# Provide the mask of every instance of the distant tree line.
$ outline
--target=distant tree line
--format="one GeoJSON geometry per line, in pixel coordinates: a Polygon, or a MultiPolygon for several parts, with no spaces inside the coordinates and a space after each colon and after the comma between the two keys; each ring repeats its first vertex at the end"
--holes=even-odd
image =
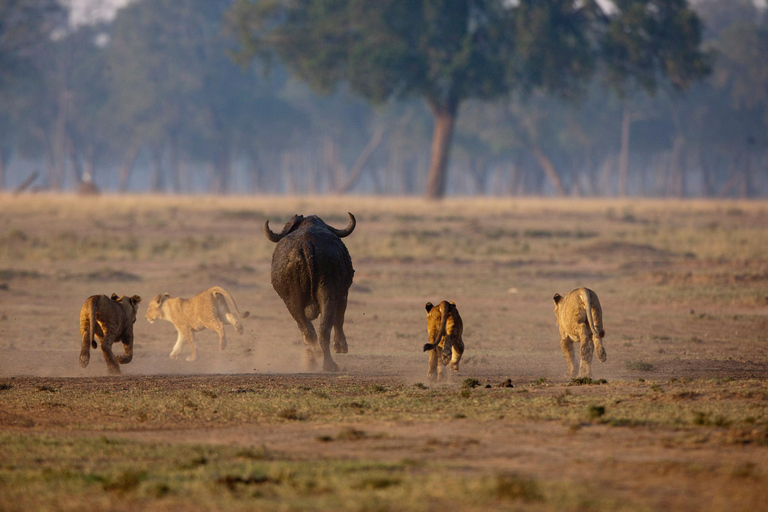
{"type": "Polygon", "coordinates": [[[13,190],[38,171],[34,189],[148,191],[163,193],[422,194],[435,198],[448,194],[697,197],[757,197],[768,192],[768,17],[748,0],[615,0],[610,10],[593,1],[403,0],[136,0],[117,12],[111,22],[72,27],[65,10],[57,0],[8,0],[0,4],[0,187],[13,190]]]}

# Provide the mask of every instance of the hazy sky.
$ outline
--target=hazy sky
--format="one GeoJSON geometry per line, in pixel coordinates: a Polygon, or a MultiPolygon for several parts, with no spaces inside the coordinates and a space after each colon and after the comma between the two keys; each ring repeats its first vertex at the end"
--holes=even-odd
{"type": "Polygon", "coordinates": [[[60,0],[61,4],[65,5],[71,9],[70,16],[70,23],[77,26],[102,21],[107,21],[112,19],[119,8],[133,0],[60,0]]]}
{"type": "MultiPolygon", "coordinates": [[[[118,9],[134,0],[60,0],[62,4],[72,7],[71,8],[70,22],[74,25],[79,25],[93,23],[99,21],[106,21],[112,19],[118,9]]],[[[768,2],[768,0],[754,0],[755,4],[761,7],[765,7],[768,2]]],[[[610,4],[610,0],[599,0],[597,1],[605,7],[607,3],[610,4]]],[[[696,0],[692,1],[696,4],[696,0]]]]}

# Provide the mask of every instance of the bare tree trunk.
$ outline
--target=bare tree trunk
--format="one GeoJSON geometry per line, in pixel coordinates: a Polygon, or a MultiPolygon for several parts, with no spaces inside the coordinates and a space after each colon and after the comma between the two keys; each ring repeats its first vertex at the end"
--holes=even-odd
{"type": "Polygon", "coordinates": [[[88,180],[92,182],[95,175],[95,167],[96,153],[92,143],[89,143],[86,147],[84,152],[83,159],[83,172],[82,176],[84,181],[88,180]]]}
{"type": "Polygon", "coordinates": [[[457,105],[452,102],[444,107],[433,107],[433,114],[435,123],[431,151],[431,159],[427,182],[426,193],[426,198],[434,200],[444,197],[446,191],[448,162],[457,109],[457,105]]]}
{"type": "Polygon", "coordinates": [[[46,180],[47,184],[47,188],[58,190],[60,187],[60,178],[58,172],[58,166],[57,166],[53,148],[49,147],[45,152],[46,180]]]}
{"type": "Polygon", "coordinates": [[[631,121],[632,121],[630,109],[625,101],[623,106],[621,136],[621,144],[619,157],[618,182],[618,195],[626,198],[628,190],[628,163],[631,121]]]}
{"type": "Polygon", "coordinates": [[[257,193],[262,187],[261,173],[262,165],[258,153],[254,150],[250,150],[248,153],[248,188],[251,193],[257,193]]]}
{"type": "Polygon", "coordinates": [[[4,148],[0,146],[0,190],[3,190],[5,187],[5,179],[6,169],[8,160],[8,151],[4,148]]]}
{"type": "Polygon", "coordinates": [[[150,185],[150,190],[157,193],[162,192],[165,188],[165,177],[162,168],[162,150],[159,148],[155,148],[152,152],[152,173],[150,185]]]}
{"type": "Polygon", "coordinates": [[[353,188],[361,176],[363,168],[370,158],[381,142],[385,132],[383,128],[377,126],[372,136],[358,157],[353,166],[349,176],[345,182],[336,187],[336,192],[340,194],[346,194],[353,188]]]}
{"type": "Polygon", "coordinates": [[[485,159],[479,158],[470,158],[468,166],[475,190],[477,195],[484,195],[486,191],[488,178],[488,167],[485,159]]]}
{"type": "Polygon", "coordinates": [[[119,191],[124,194],[128,188],[128,183],[132,169],[139,154],[139,150],[138,146],[134,144],[127,151],[123,160],[123,164],[119,170],[119,191]]]}
{"type": "Polygon", "coordinates": [[[519,168],[514,162],[509,164],[509,178],[507,190],[508,195],[515,195],[516,191],[519,174],[519,168]]]}
{"type": "Polygon", "coordinates": [[[174,138],[170,140],[169,149],[169,160],[171,183],[171,187],[174,193],[181,193],[181,186],[178,141],[174,138]]]}
{"type": "Polygon", "coordinates": [[[228,145],[224,145],[218,149],[215,159],[213,171],[214,176],[208,191],[215,193],[222,194],[229,191],[232,171],[231,160],[231,152],[228,145]]]}
{"type": "Polygon", "coordinates": [[[537,161],[544,171],[547,178],[554,187],[556,192],[559,197],[565,197],[567,193],[562,181],[551,160],[536,146],[534,146],[532,151],[537,161]]]}
{"type": "Polygon", "coordinates": [[[17,188],[14,193],[14,195],[19,195],[28,189],[36,179],[40,173],[36,170],[21,184],[17,188]]]}
{"type": "Polygon", "coordinates": [[[684,137],[678,133],[674,139],[670,165],[670,175],[668,185],[668,196],[683,197],[685,190],[685,183],[682,158],[685,141],[684,137]]]}

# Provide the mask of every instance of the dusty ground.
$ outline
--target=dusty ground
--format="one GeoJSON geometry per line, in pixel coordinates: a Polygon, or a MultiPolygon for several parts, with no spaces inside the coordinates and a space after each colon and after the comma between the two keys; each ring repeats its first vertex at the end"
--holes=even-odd
{"type": "Polygon", "coordinates": [[[257,506],[263,509],[426,510],[436,509],[629,510],[758,510],[768,494],[768,203],[634,201],[452,200],[437,204],[414,200],[354,198],[281,198],[5,197],[0,198],[0,371],[0,509],[15,510],[30,499],[39,509],[234,509],[257,506]],[[299,332],[268,281],[272,245],[260,231],[266,218],[276,229],[295,212],[318,215],[343,228],[346,210],[357,214],[358,228],[346,241],[356,270],[345,323],[350,354],[334,355],[340,374],[304,373],[299,332]],[[188,297],[212,285],[224,286],[250,314],[241,337],[228,327],[229,347],[220,353],[214,332],[198,333],[198,361],[167,358],[177,336],[170,323],[149,324],[143,317],[147,303],[159,292],[188,297]],[[98,350],[85,370],[78,367],[78,310],[89,294],[141,294],[134,359],[118,378],[108,378],[98,350]],[[565,377],[551,297],[585,285],[597,291],[603,307],[608,362],[593,362],[595,385],[574,385],[565,377]],[[426,379],[424,303],[455,300],[464,319],[466,352],[460,373],[437,385],[426,379]],[[310,474],[328,488],[287,486],[284,478],[264,477],[276,490],[247,492],[258,480],[245,475],[231,450],[262,450],[265,475],[283,463],[298,475],[310,474]],[[202,445],[217,454],[217,471],[239,475],[231,481],[204,471],[193,477],[153,468],[158,457],[173,460],[175,446],[195,451],[202,445]],[[134,485],[107,484],[104,475],[120,467],[108,449],[90,444],[106,436],[149,451],[125,471],[142,470],[134,485]],[[341,464],[354,464],[360,475],[382,463],[394,477],[348,488],[336,481],[341,464]],[[73,473],[87,475],[77,481],[91,498],[61,500],[73,473]],[[56,447],[82,443],[95,454],[72,461],[56,447]],[[180,490],[185,477],[204,483],[193,501],[180,490]],[[147,497],[150,482],[170,490],[147,497]],[[208,489],[206,481],[224,482],[225,491],[208,489]],[[103,468],[94,480],[93,457],[103,468]],[[435,485],[431,473],[449,483],[435,485]],[[513,388],[496,387],[509,378],[513,388]]]}

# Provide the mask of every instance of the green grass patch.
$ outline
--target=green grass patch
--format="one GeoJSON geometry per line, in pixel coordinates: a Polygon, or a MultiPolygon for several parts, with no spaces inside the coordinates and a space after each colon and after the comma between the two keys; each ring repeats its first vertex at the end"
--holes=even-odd
{"type": "Polygon", "coordinates": [[[316,511],[365,510],[420,511],[439,508],[454,510],[497,510],[503,503],[536,504],[539,510],[557,510],[570,493],[571,485],[567,482],[540,480],[528,475],[483,471],[468,472],[442,463],[412,463],[408,461],[338,460],[331,459],[298,461],[274,453],[267,459],[254,459],[251,454],[230,446],[205,446],[181,444],[147,443],[101,438],[65,438],[53,436],[0,433],[0,443],[3,460],[0,470],[0,510],[161,510],[246,511],[310,510],[316,511]]]}

